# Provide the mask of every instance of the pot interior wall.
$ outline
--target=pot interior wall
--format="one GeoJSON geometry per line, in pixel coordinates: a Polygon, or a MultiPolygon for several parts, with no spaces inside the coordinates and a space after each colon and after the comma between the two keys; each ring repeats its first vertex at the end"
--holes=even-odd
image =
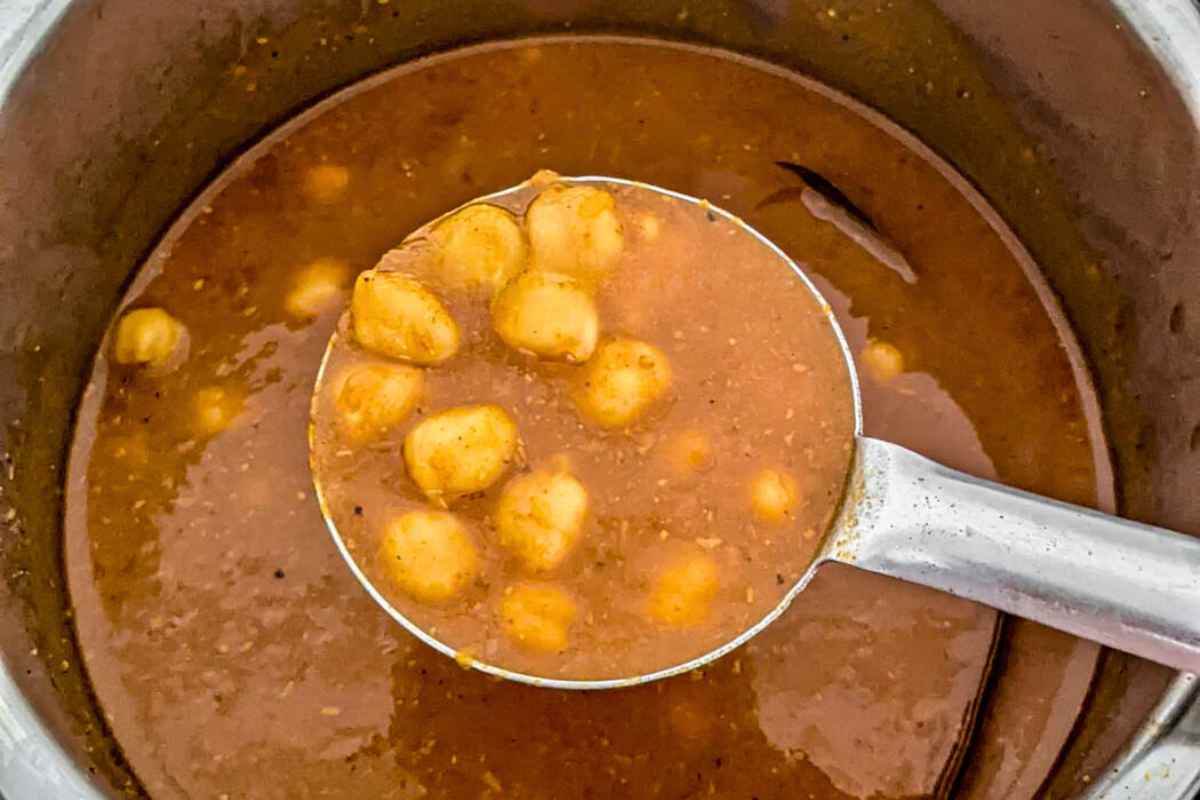
{"type": "MultiPolygon", "coordinates": [[[[1197,127],[1170,81],[1113,11],[1082,0],[979,5],[968,0],[895,0],[884,14],[872,3],[699,1],[687,5],[548,0],[360,3],[313,0],[212,0],[156,4],[79,0],[63,12],[0,109],[0,390],[1,518],[0,649],[39,709],[83,759],[116,791],[137,791],[93,704],[75,651],[60,571],[60,482],[71,417],[95,343],[131,271],[186,200],[233,155],[297,109],[370,72],[417,55],[483,39],[539,33],[601,31],[662,36],[721,45],[801,70],[880,109],[939,151],[979,186],[1023,239],[1057,291],[1095,368],[1117,465],[1122,509],[1133,517],[1200,532],[1200,496],[1188,491],[1186,476],[1200,474],[1200,384],[1193,366],[1200,354],[1200,244],[1194,234],[1200,207],[1197,127]],[[1015,172],[1011,160],[1027,150],[1037,167],[1015,172]]],[[[1168,678],[1165,671],[1117,656],[1109,660],[1098,697],[1110,696],[1119,713],[1096,704],[1053,791],[1070,792],[1079,776],[1110,755],[1168,678]]]]}

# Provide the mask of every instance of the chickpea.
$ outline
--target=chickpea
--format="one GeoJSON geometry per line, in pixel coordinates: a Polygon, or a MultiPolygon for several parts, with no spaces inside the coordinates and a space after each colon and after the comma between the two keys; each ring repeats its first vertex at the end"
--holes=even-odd
{"type": "Polygon", "coordinates": [[[298,273],[289,292],[284,299],[284,309],[290,316],[300,319],[311,319],[330,309],[340,305],[342,294],[350,272],[349,267],[345,262],[330,258],[321,258],[313,262],[298,273]]]}
{"type": "Polygon", "coordinates": [[[381,548],[383,564],[400,588],[413,598],[426,603],[443,602],[460,593],[477,575],[479,566],[477,549],[465,527],[455,516],[447,512],[422,510],[407,513],[392,521],[386,528],[381,548]]]}
{"type": "Polygon", "coordinates": [[[514,479],[505,487],[497,505],[495,520],[500,544],[515,554],[527,570],[535,572],[552,570],[560,565],[579,540],[588,508],[588,492],[578,480],[565,472],[538,471],[514,479]]]}
{"type": "Polygon", "coordinates": [[[155,368],[167,366],[181,349],[186,331],[183,324],[160,308],[142,308],[125,313],[117,325],[113,354],[118,363],[130,365],[139,364],[155,368]]]}
{"type": "Polygon", "coordinates": [[[872,380],[880,384],[885,384],[889,383],[905,371],[904,357],[897,347],[887,342],[870,338],[860,354],[859,362],[872,380]]]}
{"type": "Polygon", "coordinates": [[[576,280],[567,276],[544,272],[531,271],[521,275],[507,285],[496,298],[492,306],[493,327],[502,340],[512,348],[545,358],[581,362],[590,358],[596,346],[599,330],[598,312],[591,297],[576,280]]]}
{"type": "Polygon", "coordinates": [[[661,231],[661,223],[657,216],[647,213],[639,217],[637,222],[639,231],[645,241],[652,242],[657,239],[661,231]]]}
{"type": "Polygon", "coordinates": [[[354,288],[351,305],[355,338],[363,347],[383,355],[425,365],[441,363],[455,354],[460,344],[459,328],[450,314],[435,295],[415,280],[401,273],[367,270],[359,275],[354,288]]]}
{"type": "Polygon", "coordinates": [[[553,170],[547,169],[538,169],[527,182],[531,187],[539,189],[544,189],[560,182],[562,176],[553,170]]]}
{"type": "Polygon", "coordinates": [[[350,178],[350,172],[346,167],[332,164],[320,164],[309,169],[304,176],[303,190],[306,196],[311,200],[325,204],[333,203],[341,198],[349,184],[350,178]]]}
{"type": "Polygon", "coordinates": [[[706,432],[696,429],[686,429],[676,434],[666,442],[666,457],[670,466],[680,475],[687,475],[704,472],[713,467],[714,457],[711,439],[706,432]]]}
{"type": "Polygon", "coordinates": [[[673,732],[678,740],[695,744],[703,743],[711,737],[714,725],[714,715],[711,709],[706,708],[697,700],[681,699],[669,705],[667,715],[673,732]]]}
{"type": "Polygon", "coordinates": [[[242,410],[243,400],[241,396],[220,386],[209,386],[198,391],[193,399],[194,416],[194,426],[197,433],[203,436],[213,436],[227,429],[235,418],[242,410]]]}
{"type": "Polygon", "coordinates": [[[650,601],[650,614],[655,620],[671,626],[686,627],[701,623],[708,617],[711,603],[719,589],[718,566],[711,556],[701,553],[689,553],[667,568],[657,577],[650,601]]]}
{"type": "Polygon", "coordinates": [[[509,587],[501,601],[500,609],[501,622],[506,634],[528,649],[544,652],[561,652],[567,649],[569,642],[569,629],[577,614],[576,603],[566,591],[556,585],[524,583],[509,587]]]}
{"type": "Polygon", "coordinates": [[[345,436],[354,441],[362,442],[378,437],[407,418],[422,393],[425,374],[419,369],[405,365],[376,363],[357,365],[349,370],[342,381],[335,402],[339,427],[345,436]]]}
{"type": "Polygon", "coordinates": [[[447,503],[463,495],[485,490],[498,480],[516,457],[519,442],[516,424],[503,409],[494,405],[473,405],[449,409],[429,417],[411,429],[404,440],[403,453],[410,477],[430,499],[447,503]]]}
{"type": "Polygon", "coordinates": [[[583,416],[602,427],[613,428],[629,425],[665,394],[671,383],[672,375],[667,357],[661,350],[647,343],[631,339],[613,339],[602,344],[589,362],[576,387],[575,402],[583,416]]]}
{"type": "Polygon", "coordinates": [[[615,211],[615,200],[609,192],[592,186],[568,186],[556,184],[548,187],[532,202],[526,214],[526,224],[529,236],[533,268],[540,270],[570,275],[590,285],[597,285],[614,268],[624,249],[624,237],[621,223],[615,211]]]}
{"type": "Polygon", "coordinates": [[[130,478],[136,472],[149,465],[151,458],[151,449],[148,437],[144,430],[137,430],[131,433],[113,436],[108,443],[108,451],[112,458],[118,462],[121,466],[130,470],[130,478]]]}
{"type": "Polygon", "coordinates": [[[480,203],[463,208],[434,227],[430,237],[441,247],[441,280],[451,288],[468,289],[483,287],[493,291],[500,289],[525,268],[527,253],[525,235],[514,216],[509,211],[496,206],[480,203]]]}
{"type": "Polygon", "coordinates": [[[769,523],[779,523],[791,518],[799,502],[796,481],[788,473],[775,469],[764,469],[753,478],[750,485],[751,503],[754,514],[761,521],[769,523]]]}

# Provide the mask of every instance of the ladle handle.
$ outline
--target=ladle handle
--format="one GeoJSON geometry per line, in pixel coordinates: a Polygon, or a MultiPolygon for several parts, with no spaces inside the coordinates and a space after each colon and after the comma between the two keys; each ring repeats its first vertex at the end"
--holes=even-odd
{"type": "Polygon", "coordinates": [[[1027,493],[951,470],[901,447],[861,436],[847,500],[825,548],[824,558],[942,590],[1187,672],[1200,673],[1200,539],[1027,493]]]}

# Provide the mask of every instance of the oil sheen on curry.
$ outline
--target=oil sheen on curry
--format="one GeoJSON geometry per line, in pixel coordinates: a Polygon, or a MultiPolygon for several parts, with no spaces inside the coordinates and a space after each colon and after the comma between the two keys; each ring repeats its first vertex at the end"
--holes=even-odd
{"type": "MultiPolygon", "coordinates": [[[[812,81],[717,52],[647,41],[577,38],[478,47],[412,63],[351,88],[287,124],[235,162],[184,214],[136,277],[99,355],[79,412],[65,506],[65,562],[85,666],[112,733],[147,794],[156,798],[684,798],[920,798],[948,795],[970,738],[995,643],[997,613],[965,601],[837,565],[821,569],[798,602],[748,644],[702,670],[637,687],[592,693],[544,690],[466,670],[411,636],[363,591],[330,538],[311,484],[308,431],[316,370],[359,281],[431,219],[550,167],[563,174],[626,176],[713,201],[768,236],[804,268],[837,314],[862,377],[863,429],[960,469],[1077,503],[1095,502],[1098,476],[1085,392],[1054,308],[966,187],[902,131],[812,81]],[[835,183],[908,260],[910,275],[866,248],[779,161],[805,166],[835,183]]],[[[370,434],[346,446],[363,471],[341,470],[352,519],[346,530],[393,600],[456,643],[485,652],[490,640],[532,669],[579,669],[578,654],[618,655],[626,649],[583,637],[653,631],[659,647],[702,650],[727,615],[758,615],[776,591],[776,572],[733,558],[734,550],[800,568],[826,499],[811,488],[813,459],[837,454],[812,442],[813,391],[844,379],[815,352],[799,352],[812,306],[795,274],[719,255],[737,244],[707,245],[712,231],[612,193],[622,255],[600,282],[560,264],[552,272],[589,284],[573,297],[595,309],[596,331],[542,356],[543,340],[495,315],[498,283],[558,293],[569,283],[533,269],[527,203],[507,210],[525,238],[527,268],[485,274],[486,287],[450,270],[416,271],[416,247],[405,268],[456,322],[458,350],[439,364],[420,364],[346,342],[336,361],[396,390],[397,407],[413,406],[376,436],[373,413],[328,416],[330,441],[370,434]],[[521,444],[490,487],[454,498],[423,491],[404,462],[404,439],[436,416],[463,405],[503,409],[521,444]],[[448,514],[477,549],[477,574],[456,594],[428,603],[409,596],[377,559],[388,528],[407,513],[448,514]],[[579,390],[613,344],[662,356],[672,378],[629,422],[609,427],[579,390]],[[501,542],[500,505],[544,481],[588,498],[578,536],[555,566],[521,534],[501,542]],[[554,586],[573,600],[565,651],[529,649],[504,629],[506,586],[554,586]],[[688,558],[715,565],[715,591],[707,603],[653,608],[664,574],[688,558]],[[767,469],[794,480],[796,504],[779,520],[761,520],[751,487],[767,469]],[[678,624],[699,606],[708,616],[695,625],[678,624]]],[[[1013,693],[1034,702],[1054,695],[1060,677],[1046,647],[1033,662],[1039,681],[1013,693]]],[[[1036,740],[1045,708],[1034,703],[1007,741],[1036,740]]],[[[331,403],[352,382],[331,367],[323,383],[331,403]]],[[[793,496],[782,476],[767,497],[793,496]]]]}
{"type": "Polygon", "coordinates": [[[313,465],[325,509],[352,556],[377,590],[410,620],[469,659],[539,676],[582,680],[639,676],[684,663],[734,638],[773,610],[808,565],[839,500],[852,449],[855,410],[842,350],[819,300],[780,257],[744,226],[699,204],[634,185],[565,182],[540,174],[529,191],[466,207],[415,233],[355,280],[351,302],[329,351],[314,404],[313,465]],[[661,308],[668,296],[687,316],[661,308]]]}

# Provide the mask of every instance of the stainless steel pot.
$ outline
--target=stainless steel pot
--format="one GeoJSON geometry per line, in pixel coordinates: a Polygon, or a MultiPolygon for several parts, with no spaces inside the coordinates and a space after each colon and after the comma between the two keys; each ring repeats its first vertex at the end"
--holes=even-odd
{"type": "MultiPolygon", "coordinates": [[[[1190,0],[1011,0],[1003,4],[958,0],[894,0],[906,21],[870,59],[843,47],[811,22],[830,2],[766,0],[699,0],[689,4],[586,0],[367,2],[363,0],[0,0],[0,796],[13,800],[136,793],[136,782],[110,740],[80,670],[59,563],[60,486],[70,419],[94,345],[131,271],[187,198],[234,154],[291,112],[364,74],[416,55],[480,39],[569,30],[636,32],[717,44],[800,69],[873,105],[915,132],[979,185],[1028,245],[1058,292],[1097,372],[1125,515],[1200,534],[1200,155],[1200,9],[1190,0]],[[1057,218],[1014,182],[990,142],[997,126],[1020,127],[1034,135],[1072,214],[1057,218]],[[981,118],[949,92],[899,78],[901,64],[937,71],[939,42],[970,55],[970,72],[1002,114],[981,118]],[[261,58],[260,90],[250,96],[227,78],[230,63],[261,58]],[[313,54],[300,45],[318,31],[343,38],[340,49],[313,54]],[[1068,256],[1082,247],[1097,255],[1086,268],[1068,256]],[[367,15],[373,20],[370,38],[354,34],[367,15]],[[269,34],[275,54],[251,44],[269,34]]],[[[1200,682],[1111,654],[1057,774],[1038,793],[1163,800],[1195,797],[1200,784],[1200,682]]],[[[878,4],[842,1],[842,10],[869,10],[878,4]]]]}

